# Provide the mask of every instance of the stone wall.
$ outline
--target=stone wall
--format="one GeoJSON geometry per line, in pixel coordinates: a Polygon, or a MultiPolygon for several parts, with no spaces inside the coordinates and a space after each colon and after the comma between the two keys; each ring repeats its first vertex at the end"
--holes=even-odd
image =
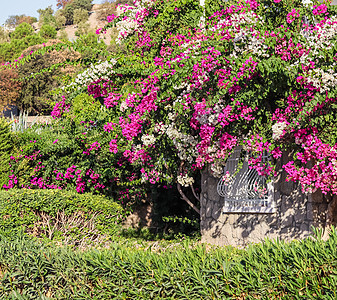
{"type": "MultiPolygon", "coordinates": [[[[288,240],[306,238],[311,232],[311,226],[322,227],[325,223],[325,213],[327,205],[322,194],[318,193],[311,195],[305,195],[301,190],[300,186],[292,182],[287,182],[285,173],[280,171],[278,176],[274,180],[274,195],[275,203],[277,208],[275,213],[269,214],[241,213],[223,213],[224,199],[217,194],[217,186],[219,179],[212,176],[209,170],[205,170],[202,174],[201,213],[201,226],[202,241],[205,242],[218,245],[225,245],[244,246],[249,243],[256,243],[261,241],[266,238],[288,240]]],[[[288,160],[288,156],[284,156],[277,162],[277,169],[281,170],[281,166],[285,164],[288,160]]]]}

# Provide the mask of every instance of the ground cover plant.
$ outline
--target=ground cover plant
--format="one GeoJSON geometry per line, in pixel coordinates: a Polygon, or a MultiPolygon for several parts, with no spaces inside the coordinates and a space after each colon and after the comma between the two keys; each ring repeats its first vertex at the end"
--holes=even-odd
{"type": "Polygon", "coordinates": [[[230,248],[207,248],[203,245],[186,242],[182,244],[167,244],[163,247],[126,243],[116,243],[108,249],[82,251],[40,243],[22,236],[7,238],[0,236],[0,257],[1,279],[0,292],[2,299],[96,299],[335,299],[337,287],[337,232],[333,229],[329,239],[324,242],[319,236],[287,244],[281,241],[267,241],[241,250],[230,248]]]}

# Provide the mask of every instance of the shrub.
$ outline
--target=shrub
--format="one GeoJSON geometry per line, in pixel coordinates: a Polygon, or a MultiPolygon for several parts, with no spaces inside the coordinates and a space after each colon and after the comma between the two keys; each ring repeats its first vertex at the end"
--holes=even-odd
{"type": "Polygon", "coordinates": [[[82,22],[78,24],[78,28],[76,32],[75,31],[75,36],[79,36],[86,35],[88,34],[90,29],[90,26],[89,22],[82,22]]]}
{"type": "Polygon", "coordinates": [[[9,165],[11,153],[13,148],[13,141],[9,126],[11,126],[2,118],[0,118],[0,190],[4,184],[8,182],[9,165]]]}
{"type": "Polygon", "coordinates": [[[52,27],[56,27],[56,21],[54,15],[54,11],[52,8],[52,6],[48,6],[47,8],[43,9],[38,9],[39,17],[39,24],[40,26],[45,25],[51,25],[52,27]]]}
{"type": "Polygon", "coordinates": [[[67,42],[69,40],[68,35],[65,29],[61,29],[59,32],[59,39],[64,42],[67,42]]]}
{"type": "Polygon", "coordinates": [[[59,28],[63,28],[65,25],[67,20],[65,16],[64,15],[64,14],[63,10],[57,10],[55,14],[55,21],[58,29],[59,28]]]}
{"type": "Polygon", "coordinates": [[[0,111],[2,112],[4,107],[16,103],[17,98],[18,98],[21,87],[21,83],[18,79],[19,76],[17,70],[11,69],[6,69],[4,68],[0,70],[0,111]]]}
{"type": "MultiPolygon", "coordinates": [[[[51,90],[59,85],[60,74],[69,73],[73,72],[73,68],[53,69],[48,69],[54,64],[62,64],[69,60],[74,60],[79,58],[80,54],[74,51],[66,51],[51,51],[43,55],[36,54],[34,59],[29,61],[24,64],[19,66],[17,70],[21,77],[21,90],[16,103],[19,109],[35,114],[44,114],[50,112],[49,100],[51,99],[50,90],[51,90]],[[36,72],[35,76],[32,76],[32,72],[36,72]]],[[[28,56],[31,51],[35,52],[47,46],[56,45],[61,41],[55,40],[50,40],[44,45],[36,45],[28,48],[21,54],[25,57],[28,56]]]]}
{"type": "Polygon", "coordinates": [[[74,20],[74,24],[79,24],[88,20],[88,11],[82,8],[79,8],[74,10],[74,14],[73,18],[74,20]]]}
{"type": "Polygon", "coordinates": [[[91,96],[88,95],[84,93],[82,93],[74,98],[73,101],[71,109],[71,114],[77,124],[80,124],[83,120],[84,122],[88,122],[91,120],[97,120],[99,119],[101,114],[103,114],[99,111],[101,110],[101,105],[99,101],[91,96]]]}
{"type": "Polygon", "coordinates": [[[57,33],[56,29],[52,26],[48,24],[43,24],[40,30],[40,33],[41,37],[48,39],[52,39],[56,38],[57,33]]]}
{"type": "Polygon", "coordinates": [[[87,11],[90,11],[92,7],[92,0],[74,0],[72,3],[72,4],[74,7],[74,9],[83,9],[87,11]]]}
{"type": "Polygon", "coordinates": [[[73,21],[74,7],[72,3],[68,4],[67,4],[63,10],[63,15],[65,16],[66,20],[66,25],[72,25],[73,23],[73,21]]]}
{"type": "Polygon", "coordinates": [[[115,234],[118,228],[117,223],[122,214],[122,209],[117,203],[107,198],[89,193],[83,194],[79,194],[70,191],[56,190],[34,190],[22,189],[20,190],[12,189],[9,191],[0,191],[0,230],[8,235],[14,235],[23,228],[26,233],[39,237],[55,238],[64,240],[70,244],[84,243],[83,239],[90,241],[100,242],[104,234],[115,234]]]}
{"type": "Polygon", "coordinates": [[[83,59],[92,59],[99,60],[99,59],[103,60],[105,58],[101,55],[106,52],[107,46],[103,41],[98,41],[97,36],[92,32],[88,32],[90,33],[84,34],[82,33],[73,43],[74,47],[76,47],[76,49],[80,49],[83,59]]]}
{"type": "Polygon", "coordinates": [[[20,55],[23,50],[29,48],[27,47],[31,46],[44,43],[46,41],[41,36],[34,34],[33,35],[29,35],[23,38],[13,39],[8,43],[0,44],[0,61],[10,61],[16,59],[20,55]]]}
{"type": "Polygon", "coordinates": [[[27,36],[32,35],[34,34],[34,30],[32,26],[30,24],[26,23],[21,23],[23,24],[18,25],[15,29],[11,35],[11,38],[14,39],[21,39],[27,36]]]}

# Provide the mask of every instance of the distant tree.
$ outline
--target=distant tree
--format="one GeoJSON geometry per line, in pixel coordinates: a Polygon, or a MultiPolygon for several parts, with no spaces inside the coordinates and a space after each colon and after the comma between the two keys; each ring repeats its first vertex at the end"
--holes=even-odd
{"type": "Polygon", "coordinates": [[[44,24],[48,24],[53,26],[56,27],[56,22],[55,18],[53,14],[54,14],[54,9],[53,11],[52,6],[48,6],[47,8],[43,9],[38,9],[37,11],[39,14],[39,23],[41,27],[44,24]]]}
{"type": "Polygon", "coordinates": [[[57,5],[56,3],[57,8],[61,8],[64,9],[66,5],[71,3],[73,0],[57,0],[57,5]]]}
{"type": "Polygon", "coordinates": [[[16,27],[14,31],[10,34],[11,39],[21,39],[27,36],[32,35],[34,34],[34,30],[32,26],[30,24],[26,23],[22,23],[16,27]]]}
{"type": "Polygon", "coordinates": [[[19,21],[22,16],[16,15],[11,15],[13,16],[9,16],[5,22],[6,27],[10,28],[14,28],[20,24],[19,21]]]}
{"type": "Polygon", "coordinates": [[[74,10],[74,13],[73,18],[74,24],[78,24],[86,22],[88,19],[88,11],[82,8],[78,8],[74,10]]]}
{"type": "Polygon", "coordinates": [[[38,9],[37,12],[39,13],[39,17],[40,19],[54,14],[54,10],[53,10],[51,5],[49,6],[44,9],[38,9]]]}
{"type": "Polygon", "coordinates": [[[75,10],[76,9],[81,9],[79,8],[86,10],[86,11],[90,11],[92,7],[92,0],[73,0],[72,4],[75,10]]]}
{"type": "Polygon", "coordinates": [[[5,26],[12,29],[16,27],[20,24],[25,23],[32,24],[35,22],[37,22],[37,20],[35,17],[27,16],[23,14],[24,15],[13,15],[9,17],[8,18],[5,22],[5,26]]]}
{"type": "Polygon", "coordinates": [[[63,10],[63,15],[65,16],[66,20],[66,25],[72,25],[73,23],[74,7],[72,3],[71,3],[67,5],[66,5],[64,9],[63,10]]]}
{"type": "Polygon", "coordinates": [[[44,24],[40,29],[39,34],[40,32],[41,37],[48,39],[52,39],[56,38],[57,33],[56,29],[52,26],[48,24],[44,24]]]}
{"type": "Polygon", "coordinates": [[[36,17],[26,16],[27,15],[22,15],[21,17],[20,15],[19,24],[23,23],[27,23],[31,25],[36,22],[38,21],[36,17]]]}
{"type": "Polygon", "coordinates": [[[87,11],[87,12],[91,10],[92,6],[92,0],[72,0],[74,1],[67,2],[62,10],[62,14],[66,19],[66,25],[70,25],[74,24],[74,16],[75,10],[80,9],[87,11]]]}
{"type": "Polygon", "coordinates": [[[55,16],[55,18],[57,29],[63,28],[65,25],[67,20],[65,16],[64,17],[64,12],[61,8],[61,10],[56,11],[55,16]]]}
{"type": "MultiPolygon", "coordinates": [[[[32,60],[18,67],[18,71],[21,81],[21,88],[17,102],[17,107],[21,110],[25,110],[32,114],[42,114],[49,113],[51,110],[49,99],[51,99],[50,91],[60,85],[58,81],[61,74],[72,72],[73,68],[66,68],[54,70],[46,70],[54,64],[65,62],[67,60],[75,60],[81,56],[77,53],[69,50],[59,51],[54,50],[54,51],[42,55],[38,55],[32,60]],[[30,76],[33,72],[36,76],[30,76]]],[[[35,45],[25,50],[22,54],[24,56],[28,55],[31,51],[35,51],[43,47],[43,45],[35,45]]],[[[52,46],[61,41],[57,40],[51,40],[46,43],[46,46],[52,46]]]]}
{"type": "Polygon", "coordinates": [[[9,104],[16,104],[17,99],[21,88],[21,84],[18,80],[19,75],[15,69],[9,69],[5,68],[7,69],[0,69],[0,111],[2,112],[4,107],[8,105],[9,104]]]}
{"type": "Polygon", "coordinates": [[[64,30],[66,29],[63,29],[59,31],[59,39],[64,42],[66,42],[70,39],[68,39],[68,35],[66,31],[64,30]]]}
{"type": "Polygon", "coordinates": [[[0,26],[0,44],[5,43],[10,41],[9,34],[7,30],[3,27],[0,26]]]}
{"type": "Polygon", "coordinates": [[[82,22],[78,24],[78,28],[76,32],[75,33],[76,36],[80,36],[88,34],[90,30],[90,24],[87,22],[82,22]]]}

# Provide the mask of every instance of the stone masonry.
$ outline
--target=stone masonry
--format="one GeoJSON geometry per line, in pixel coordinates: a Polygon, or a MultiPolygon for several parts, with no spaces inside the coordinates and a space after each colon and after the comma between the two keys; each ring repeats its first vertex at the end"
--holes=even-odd
{"type": "MultiPolygon", "coordinates": [[[[201,226],[202,241],[212,244],[219,245],[245,246],[249,243],[257,243],[266,238],[274,239],[278,238],[284,240],[301,239],[307,237],[311,232],[311,226],[323,227],[325,223],[325,213],[327,205],[322,194],[317,192],[311,195],[307,195],[302,192],[300,186],[292,182],[287,182],[285,173],[281,171],[274,181],[274,198],[277,209],[275,213],[270,214],[256,213],[223,213],[224,199],[217,194],[217,184],[220,178],[214,178],[208,169],[202,172],[201,214],[201,226]]],[[[287,162],[288,156],[283,156],[277,163],[278,170],[287,162]]]]}

